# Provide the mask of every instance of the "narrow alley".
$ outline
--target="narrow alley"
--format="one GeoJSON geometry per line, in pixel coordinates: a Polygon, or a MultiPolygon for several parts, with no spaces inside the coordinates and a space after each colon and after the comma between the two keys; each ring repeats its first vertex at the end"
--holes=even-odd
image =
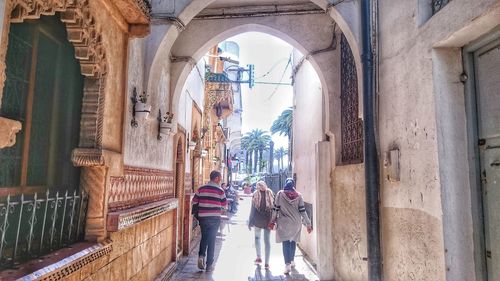
{"type": "Polygon", "coordinates": [[[0,281],[154,281],[272,281],[281,280],[304,281],[500,281],[500,0],[0,0],[0,281]],[[271,232],[272,253],[269,271],[255,265],[254,231],[247,228],[250,205],[261,229],[277,223],[286,253],[271,232]],[[250,194],[264,184],[276,194],[282,188],[300,203],[291,215],[280,214],[287,209],[273,200],[270,192],[250,200],[250,194]],[[231,202],[237,189],[242,195],[238,213],[228,218],[216,237],[221,208],[226,205],[221,186],[231,202]],[[216,262],[213,270],[212,246],[199,267],[209,266],[209,273],[198,269],[197,258],[202,226],[206,241],[216,239],[216,262]],[[200,196],[199,188],[212,181],[211,172],[221,173],[212,194],[200,196]],[[300,237],[300,246],[291,275],[292,253],[300,237]],[[290,236],[281,235],[290,226],[290,236]]]}
{"type": "MultiPolygon", "coordinates": [[[[196,280],[203,281],[275,281],[283,280],[298,281],[308,281],[319,280],[312,266],[302,255],[301,251],[297,251],[295,260],[297,265],[292,271],[290,275],[283,275],[284,265],[281,244],[275,243],[275,231],[271,231],[271,249],[270,270],[265,270],[263,266],[258,266],[254,265],[255,256],[254,239],[254,232],[248,230],[247,223],[250,209],[251,197],[247,196],[242,196],[239,205],[238,212],[230,218],[229,222],[224,224],[219,235],[217,236],[216,249],[216,263],[214,272],[205,272],[197,268],[198,248],[198,243],[191,252],[189,256],[183,257],[179,263],[178,267],[171,280],[174,281],[192,281],[196,280]]],[[[161,280],[161,276],[155,280],[161,280]]],[[[308,239],[305,234],[304,239],[308,239]]]]}

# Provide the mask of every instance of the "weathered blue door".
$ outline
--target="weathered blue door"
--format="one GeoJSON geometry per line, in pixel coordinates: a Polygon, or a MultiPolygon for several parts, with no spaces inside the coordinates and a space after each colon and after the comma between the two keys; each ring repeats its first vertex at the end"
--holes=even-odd
{"type": "Polygon", "coordinates": [[[479,149],[480,155],[480,165],[482,182],[484,222],[487,272],[489,281],[500,281],[500,160],[500,39],[485,46],[474,53],[474,59],[476,83],[476,93],[478,116],[478,133],[481,144],[479,149]]]}

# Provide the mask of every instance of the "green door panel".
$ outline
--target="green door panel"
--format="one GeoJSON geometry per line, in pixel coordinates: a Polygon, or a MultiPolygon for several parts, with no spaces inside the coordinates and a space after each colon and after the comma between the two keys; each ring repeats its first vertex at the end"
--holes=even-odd
{"type": "Polygon", "coordinates": [[[68,189],[77,187],[79,180],[79,169],[74,167],[71,162],[71,152],[78,144],[80,121],[81,104],[83,93],[83,78],[80,72],[79,62],[75,58],[73,45],[67,40],[66,28],[60,21],[58,16],[50,16],[34,21],[29,21],[19,24],[12,24],[9,35],[9,47],[7,53],[7,75],[0,115],[9,118],[21,121],[24,129],[17,135],[16,145],[10,148],[0,150],[0,186],[20,186],[21,180],[22,162],[26,123],[31,121],[31,130],[29,138],[29,146],[26,186],[44,186],[68,189]],[[30,85],[34,85],[32,105],[27,104],[29,94],[30,85]],[[26,111],[31,108],[32,120],[26,120],[26,111]],[[34,77],[29,76],[34,71],[34,77]]]}

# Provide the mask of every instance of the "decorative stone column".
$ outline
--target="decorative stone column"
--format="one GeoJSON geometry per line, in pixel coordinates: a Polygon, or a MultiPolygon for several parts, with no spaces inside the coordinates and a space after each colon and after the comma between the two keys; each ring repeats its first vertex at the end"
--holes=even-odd
{"type": "Polygon", "coordinates": [[[19,121],[11,120],[6,118],[0,117],[0,149],[13,146],[16,142],[16,135],[21,129],[22,125],[19,121]]]}

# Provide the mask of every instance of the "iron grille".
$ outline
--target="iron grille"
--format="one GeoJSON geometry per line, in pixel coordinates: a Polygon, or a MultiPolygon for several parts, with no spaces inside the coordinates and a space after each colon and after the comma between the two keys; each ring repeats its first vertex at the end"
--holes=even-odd
{"type": "Polygon", "coordinates": [[[432,13],[433,15],[437,13],[439,11],[447,4],[452,0],[432,0],[432,13]]]}
{"type": "Polygon", "coordinates": [[[53,251],[83,240],[85,220],[88,200],[87,194],[83,192],[79,193],[75,191],[69,195],[67,190],[62,196],[59,192],[52,194],[48,191],[40,197],[37,193],[30,195],[23,194],[16,196],[9,196],[0,198],[0,270],[7,268],[13,268],[23,262],[46,254],[53,251]]]}
{"type": "Polygon", "coordinates": [[[271,190],[275,193],[276,193],[284,187],[287,178],[291,178],[292,174],[285,172],[279,172],[281,173],[277,173],[265,175],[263,179],[271,190]]]}
{"type": "Polygon", "coordinates": [[[342,33],[341,40],[341,128],[342,150],[341,154],[342,158],[342,163],[347,164],[363,162],[363,125],[362,120],[358,116],[359,105],[358,100],[358,93],[357,74],[356,67],[353,55],[345,36],[342,33]]]}

